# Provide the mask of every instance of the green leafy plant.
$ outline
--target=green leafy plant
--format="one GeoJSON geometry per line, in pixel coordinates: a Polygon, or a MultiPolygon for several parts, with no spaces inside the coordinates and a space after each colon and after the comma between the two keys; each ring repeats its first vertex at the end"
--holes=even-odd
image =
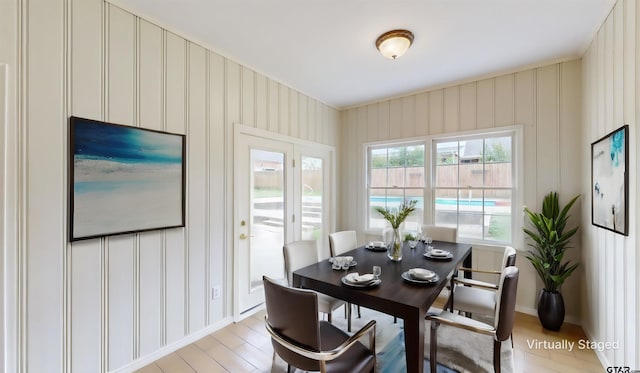
{"type": "Polygon", "coordinates": [[[415,236],[413,234],[409,233],[405,234],[405,241],[407,241],[416,240],[415,236]]]}
{"type": "Polygon", "coordinates": [[[573,197],[570,202],[561,209],[557,192],[551,192],[544,197],[541,213],[533,212],[525,207],[525,211],[534,229],[523,228],[524,233],[534,242],[529,244],[535,251],[530,251],[526,257],[531,263],[543,282],[545,290],[552,292],[557,292],[559,288],[577,267],[578,263],[571,264],[570,261],[562,262],[565,251],[569,248],[568,243],[578,230],[577,226],[565,232],[566,224],[569,217],[568,213],[580,195],[573,197]]]}
{"type": "Polygon", "coordinates": [[[376,211],[380,213],[390,224],[392,228],[397,229],[404,221],[416,208],[417,200],[410,200],[412,201],[405,200],[399,207],[395,212],[388,208],[379,207],[379,206],[374,207],[376,211]]]}

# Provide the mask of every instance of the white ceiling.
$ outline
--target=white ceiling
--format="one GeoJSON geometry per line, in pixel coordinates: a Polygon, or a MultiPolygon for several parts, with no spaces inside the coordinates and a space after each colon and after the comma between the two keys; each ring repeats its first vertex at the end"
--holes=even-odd
{"type": "Polygon", "coordinates": [[[616,0],[107,0],[112,3],[213,50],[225,56],[336,108],[342,108],[507,71],[578,57],[584,52],[613,6],[616,0]],[[406,28],[415,34],[414,44],[405,55],[394,61],[383,58],[375,48],[375,40],[381,34],[394,28],[406,28]]]}

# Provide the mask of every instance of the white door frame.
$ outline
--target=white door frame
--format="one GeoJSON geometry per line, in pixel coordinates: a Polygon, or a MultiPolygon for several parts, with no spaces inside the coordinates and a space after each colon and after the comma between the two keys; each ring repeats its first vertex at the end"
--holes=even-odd
{"type": "MultiPolygon", "coordinates": [[[[236,173],[239,167],[235,167],[235,163],[239,161],[239,154],[240,148],[236,146],[241,136],[247,135],[290,144],[294,145],[294,157],[299,163],[301,153],[299,148],[324,150],[330,154],[328,164],[325,166],[330,167],[328,190],[329,199],[327,202],[328,210],[326,215],[329,219],[324,224],[326,231],[334,231],[336,224],[335,200],[336,192],[336,186],[335,147],[279,134],[237,123],[235,123],[233,133],[233,157],[230,157],[229,168],[232,172],[233,184],[237,178],[236,173]]],[[[229,257],[233,258],[232,281],[231,291],[233,295],[233,317],[236,322],[251,315],[251,312],[240,313],[239,287],[240,279],[240,274],[238,269],[240,268],[239,255],[236,256],[239,237],[242,232],[239,224],[240,214],[241,212],[237,210],[237,205],[234,200],[231,216],[229,218],[232,223],[230,225],[232,238],[229,242],[229,257]]],[[[295,227],[293,239],[299,239],[300,235],[300,230],[295,227]]],[[[299,212],[299,201],[294,202],[294,210],[299,212]]],[[[234,198],[237,198],[237,193],[233,193],[234,198]]],[[[255,308],[256,311],[261,308],[255,308]]]]}

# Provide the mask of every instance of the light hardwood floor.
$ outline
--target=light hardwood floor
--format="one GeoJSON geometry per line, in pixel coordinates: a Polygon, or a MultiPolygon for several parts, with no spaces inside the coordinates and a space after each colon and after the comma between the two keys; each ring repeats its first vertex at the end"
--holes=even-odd
{"type": "MultiPolygon", "coordinates": [[[[255,372],[286,372],[286,366],[279,357],[272,368],[272,346],[264,325],[264,310],[238,323],[232,324],[137,371],[139,373],[166,373],[255,372]]],[[[517,312],[513,331],[514,345],[515,372],[535,373],[554,372],[562,373],[581,372],[601,373],[605,371],[592,350],[578,349],[578,341],[587,339],[580,326],[565,323],[559,332],[551,332],[543,329],[536,317],[517,312]],[[530,343],[548,341],[548,343],[567,341],[575,343],[574,351],[545,349],[542,344],[530,348],[530,343]]],[[[340,317],[341,311],[336,309],[335,316],[340,317]]]]}

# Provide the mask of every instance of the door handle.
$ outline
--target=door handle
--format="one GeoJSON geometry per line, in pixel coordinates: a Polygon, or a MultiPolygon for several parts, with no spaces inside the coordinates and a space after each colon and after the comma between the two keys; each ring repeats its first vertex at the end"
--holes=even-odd
{"type": "Polygon", "coordinates": [[[242,239],[246,239],[247,237],[247,235],[243,233],[241,234],[240,234],[239,238],[242,239]]]}

